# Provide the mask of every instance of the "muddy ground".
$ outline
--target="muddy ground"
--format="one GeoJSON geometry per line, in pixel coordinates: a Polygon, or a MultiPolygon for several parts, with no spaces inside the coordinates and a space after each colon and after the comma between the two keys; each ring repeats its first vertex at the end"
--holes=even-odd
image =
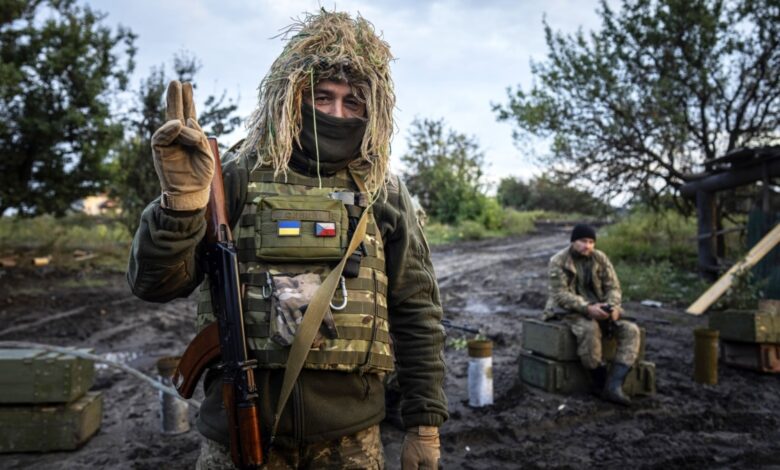
{"type": "MultiPolygon", "coordinates": [[[[477,410],[467,407],[467,351],[449,345],[445,354],[449,372],[446,385],[451,417],[442,429],[443,469],[557,468],[727,468],[780,467],[780,384],[779,377],[720,367],[719,386],[703,386],[692,382],[693,329],[706,324],[708,318],[687,316],[681,308],[651,308],[628,302],[624,308],[647,329],[647,359],[657,364],[657,396],[637,400],[632,408],[619,408],[586,395],[560,396],[521,386],[517,379],[517,358],[521,348],[521,318],[537,316],[545,300],[547,259],[566,243],[567,229],[559,226],[514,239],[463,243],[433,249],[447,319],[459,324],[481,329],[495,338],[494,361],[495,405],[477,410]]],[[[193,334],[194,303],[184,298],[161,306],[132,298],[122,275],[87,271],[74,275],[44,268],[36,271],[5,269],[0,276],[0,340],[22,340],[92,348],[99,354],[120,359],[152,375],[157,357],[180,353],[193,334]]],[[[157,391],[121,372],[100,368],[94,388],[104,392],[103,428],[82,448],[74,452],[0,455],[0,468],[60,468],[64,469],[111,468],[192,468],[198,454],[199,440],[196,430],[178,436],[163,436],[159,431],[157,391]]],[[[397,468],[402,432],[388,425],[382,425],[388,468],[397,468]]],[[[472,336],[451,328],[449,341],[472,336]]]]}

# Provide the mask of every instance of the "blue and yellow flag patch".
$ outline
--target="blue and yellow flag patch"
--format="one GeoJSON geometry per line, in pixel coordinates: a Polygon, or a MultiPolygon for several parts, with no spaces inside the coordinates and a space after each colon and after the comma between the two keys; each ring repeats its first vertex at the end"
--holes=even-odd
{"type": "Polygon", "coordinates": [[[301,226],[301,221],[295,220],[282,220],[278,222],[278,236],[300,236],[301,226]]]}

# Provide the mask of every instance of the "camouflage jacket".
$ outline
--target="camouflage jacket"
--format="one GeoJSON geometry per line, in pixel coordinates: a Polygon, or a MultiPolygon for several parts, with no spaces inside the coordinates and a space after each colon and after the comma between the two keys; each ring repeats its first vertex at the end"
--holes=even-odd
{"type": "MultiPolygon", "coordinates": [[[[373,207],[384,245],[388,283],[388,313],[399,379],[403,395],[402,414],[405,426],[440,425],[447,419],[447,402],[443,389],[445,370],[443,355],[445,333],[441,323],[442,309],[428,246],[415,213],[411,198],[404,184],[393,176],[386,198],[381,195],[373,207]]],[[[189,295],[205,279],[200,267],[201,250],[199,243],[205,232],[204,209],[191,214],[174,214],[162,209],[157,199],[145,209],[131,249],[127,278],[133,293],[144,300],[162,302],[189,295]]],[[[382,379],[380,375],[308,370],[303,370],[290,401],[307,405],[305,435],[297,437],[309,441],[337,438],[377,423],[384,417],[384,397],[382,379]]],[[[254,163],[227,152],[222,162],[226,201],[232,226],[236,224],[247,196],[248,176],[254,163]]],[[[201,433],[214,440],[225,442],[222,431],[201,423],[209,420],[208,414],[220,414],[219,386],[207,376],[205,384],[207,397],[204,401],[198,426],[201,433]]],[[[278,371],[258,371],[257,380],[261,390],[267,390],[265,400],[275,401],[281,381],[278,371]]],[[[289,402],[280,425],[279,434],[284,435],[285,422],[294,422],[289,402]]]]}
{"type": "MultiPolygon", "coordinates": [[[[576,277],[577,273],[569,245],[551,257],[548,268],[549,281],[548,290],[548,298],[543,315],[544,319],[547,319],[560,310],[585,314],[587,312],[588,300],[576,292],[577,281],[576,277]]],[[[600,301],[619,307],[621,303],[621,287],[615,271],[607,255],[597,249],[593,253],[592,274],[593,290],[600,301]]]]}

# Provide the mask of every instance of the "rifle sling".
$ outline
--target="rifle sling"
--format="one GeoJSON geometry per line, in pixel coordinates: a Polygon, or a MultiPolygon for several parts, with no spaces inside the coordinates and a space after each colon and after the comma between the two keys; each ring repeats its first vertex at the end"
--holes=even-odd
{"type": "MultiPolygon", "coordinates": [[[[347,261],[352,254],[360,245],[365,237],[370,204],[363,212],[344,256],[339,263],[329,274],[313,296],[298,328],[291,346],[275,413],[271,439],[274,439],[284,408],[302,368],[317,332],[329,307],[330,302],[334,294],[347,261]]],[[[359,175],[351,174],[361,192],[368,193],[363,179],[359,175]]]]}

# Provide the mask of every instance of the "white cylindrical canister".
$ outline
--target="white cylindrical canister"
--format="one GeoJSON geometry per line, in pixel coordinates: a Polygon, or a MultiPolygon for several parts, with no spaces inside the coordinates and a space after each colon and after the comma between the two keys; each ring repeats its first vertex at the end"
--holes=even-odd
{"type": "Polygon", "coordinates": [[[468,342],[469,361],[468,370],[468,382],[469,406],[476,407],[480,407],[493,404],[493,381],[492,358],[492,342],[487,340],[473,340],[468,342]]]}
{"type": "MultiPolygon", "coordinates": [[[[187,402],[181,399],[160,391],[160,409],[161,431],[165,434],[178,434],[188,432],[190,428],[188,413],[188,406],[187,402]]],[[[157,361],[160,382],[168,386],[172,386],[172,377],[180,358],[178,357],[165,357],[157,361]]]]}

